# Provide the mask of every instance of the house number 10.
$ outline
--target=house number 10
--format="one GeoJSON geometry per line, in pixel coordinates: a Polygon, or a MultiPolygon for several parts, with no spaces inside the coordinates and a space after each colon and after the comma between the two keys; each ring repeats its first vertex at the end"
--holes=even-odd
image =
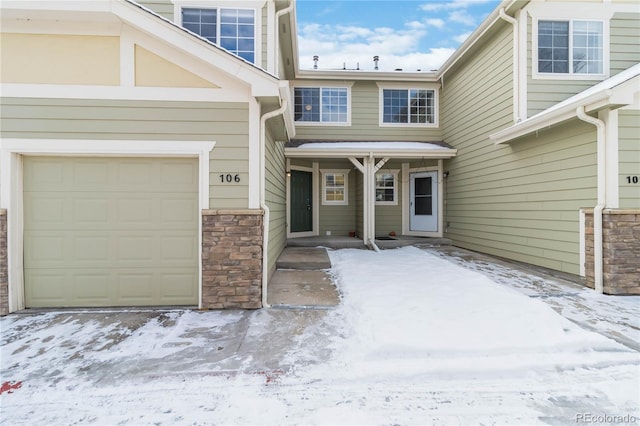
{"type": "Polygon", "coordinates": [[[632,184],[630,183],[637,184],[639,183],[639,177],[637,176],[627,176],[627,183],[632,184]]]}
{"type": "Polygon", "coordinates": [[[221,180],[221,183],[231,183],[233,182],[238,183],[240,182],[240,178],[239,174],[231,175],[233,174],[220,174],[219,176],[221,180]]]}

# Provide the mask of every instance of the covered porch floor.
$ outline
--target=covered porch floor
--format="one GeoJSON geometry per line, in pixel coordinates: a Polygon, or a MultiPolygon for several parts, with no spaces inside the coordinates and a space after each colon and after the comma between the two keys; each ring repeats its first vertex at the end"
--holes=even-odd
{"type": "MultiPolygon", "coordinates": [[[[361,238],[344,236],[313,236],[309,237],[304,237],[287,239],[287,247],[325,247],[333,249],[353,248],[358,249],[367,249],[368,247],[361,238]]],[[[389,249],[408,246],[424,247],[439,246],[446,246],[451,245],[451,240],[444,238],[407,236],[401,235],[393,237],[375,237],[375,243],[381,249],[389,249]]]]}

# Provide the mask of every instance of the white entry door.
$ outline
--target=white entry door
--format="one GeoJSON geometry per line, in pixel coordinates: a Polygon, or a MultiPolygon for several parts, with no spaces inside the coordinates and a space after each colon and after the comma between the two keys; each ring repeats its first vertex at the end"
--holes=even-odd
{"type": "Polygon", "coordinates": [[[410,231],[438,232],[438,223],[437,176],[437,172],[423,172],[410,174],[410,231]]]}

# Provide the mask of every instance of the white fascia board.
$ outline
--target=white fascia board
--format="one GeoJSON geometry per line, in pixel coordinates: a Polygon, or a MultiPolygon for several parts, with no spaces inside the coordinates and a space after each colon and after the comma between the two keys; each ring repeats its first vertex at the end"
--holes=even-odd
{"type": "Polygon", "coordinates": [[[90,1],[64,0],[58,0],[54,1],[48,0],[33,0],[29,1],[21,0],[3,0],[0,5],[2,10],[18,10],[49,11],[77,11],[100,12],[109,12],[111,7],[111,0],[94,0],[90,1]]]}
{"type": "Polygon", "coordinates": [[[584,97],[579,97],[573,101],[565,102],[540,113],[526,120],[515,125],[490,135],[490,139],[496,144],[502,144],[527,135],[540,130],[573,118],[576,116],[576,107],[585,106],[585,112],[591,112],[600,110],[606,108],[615,109],[633,103],[634,97],[640,86],[640,76],[636,76],[612,88],[604,89],[600,91],[584,97]]]}
{"type": "Polygon", "coordinates": [[[112,0],[111,11],[122,20],[132,26],[155,37],[159,37],[167,43],[210,64],[225,73],[231,76],[246,82],[252,87],[252,93],[253,97],[266,96],[278,96],[278,79],[272,75],[250,63],[244,61],[202,39],[158,15],[153,15],[161,19],[151,19],[151,13],[127,1],[120,1],[112,0]]]}
{"type": "Polygon", "coordinates": [[[325,149],[317,148],[315,149],[285,148],[285,156],[291,158],[332,158],[367,157],[371,154],[376,157],[405,158],[416,158],[447,159],[457,156],[457,150],[444,148],[442,149],[418,150],[392,150],[388,149],[376,150],[371,150],[367,149],[363,150],[347,149],[325,149]]]}
{"type": "Polygon", "coordinates": [[[469,51],[483,35],[493,27],[493,25],[500,21],[506,22],[500,16],[500,10],[503,9],[508,13],[516,8],[516,10],[521,9],[529,3],[529,0],[503,0],[480,25],[444,63],[437,72],[437,78],[439,79],[469,51]]]}
{"type": "Polygon", "coordinates": [[[396,71],[392,72],[378,71],[341,70],[332,71],[320,70],[298,70],[296,74],[296,79],[335,80],[351,80],[355,81],[362,80],[369,81],[373,80],[378,81],[405,81],[428,82],[437,82],[436,72],[412,72],[396,71]]]}
{"type": "MultiPolygon", "coordinates": [[[[286,129],[289,139],[295,138],[296,133],[296,128],[294,118],[294,109],[290,103],[289,107],[284,111],[283,116],[286,129]]],[[[282,104],[282,100],[290,100],[294,98],[291,93],[291,89],[287,81],[281,81],[280,84],[279,90],[281,102],[282,104]]]]}

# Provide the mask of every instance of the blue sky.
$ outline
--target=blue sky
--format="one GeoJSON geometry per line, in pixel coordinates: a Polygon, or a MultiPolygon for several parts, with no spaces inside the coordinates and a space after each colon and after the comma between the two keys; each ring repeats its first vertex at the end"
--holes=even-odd
{"type": "Polygon", "coordinates": [[[301,69],[313,69],[313,55],[319,55],[318,68],[323,69],[342,69],[344,63],[348,69],[355,69],[358,63],[363,70],[373,70],[373,55],[380,56],[379,68],[383,71],[392,71],[400,67],[405,71],[427,71],[439,68],[464,40],[499,4],[499,0],[341,0],[297,0],[298,39],[301,69]]]}

